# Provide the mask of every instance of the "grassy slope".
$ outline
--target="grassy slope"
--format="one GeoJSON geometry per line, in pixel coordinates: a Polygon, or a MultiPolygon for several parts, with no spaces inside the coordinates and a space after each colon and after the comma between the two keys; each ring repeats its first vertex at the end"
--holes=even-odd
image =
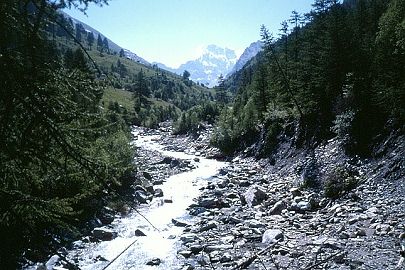
{"type": "MultiPolygon", "coordinates": [[[[112,65],[116,65],[119,59],[126,67],[130,76],[135,76],[138,72],[142,70],[147,78],[155,75],[157,70],[152,68],[151,66],[147,66],[129,59],[120,57],[116,54],[109,54],[97,52],[95,44],[90,50],[85,44],[87,51],[91,57],[102,70],[109,70],[112,65]]],[[[105,89],[102,101],[106,107],[110,101],[115,102],[124,107],[130,112],[134,112],[134,108],[132,93],[123,89],[119,89],[109,86],[105,89]]],[[[71,40],[67,40],[64,38],[58,38],[58,43],[62,50],[66,50],[68,48],[75,50],[79,46],[71,40]]],[[[164,73],[169,81],[180,83],[184,85],[182,77],[176,74],[163,70],[159,69],[159,73],[164,73]]],[[[209,92],[213,93],[212,89],[207,89],[193,83],[192,87],[187,91],[196,93],[205,92],[209,92]]],[[[154,98],[148,99],[154,104],[165,107],[166,107],[172,104],[162,100],[158,100],[154,98]]]]}

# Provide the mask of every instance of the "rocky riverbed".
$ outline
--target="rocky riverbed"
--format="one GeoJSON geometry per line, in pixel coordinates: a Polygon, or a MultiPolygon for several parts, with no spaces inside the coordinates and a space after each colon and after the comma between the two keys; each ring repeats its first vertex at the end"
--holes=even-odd
{"type": "MultiPolygon", "coordinates": [[[[403,145],[399,144],[392,152],[392,159],[369,162],[342,156],[339,142],[333,140],[318,147],[310,154],[290,150],[280,151],[275,160],[239,156],[232,159],[213,177],[208,178],[197,187],[201,190],[187,208],[188,218],[180,217],[168,208],[171,222],[163,228],[175,229],[167,235],[175,244],[169,246],[172,256],[161,255],[144,259],[141,264],[129,251],[121,265],[110,269],[325,269],[404,269],[397,265],[404,256],[405,244],[405,185],[403,175],[403,145]],[[357,186],[334,199],[324,198],[324,190],[305,184],[315,173],[320,179],[338,165],[349,167],[355,174],[357,186]],[[399,176],[391,177],[382,169],[389,163],[399,162],[399,176]]],[[[208,146],[209,138],[208,132],[197,137],[171,136],[169,126],[164,126],[157,130],[142,129],[138,134],[149,135],[158,143],[151,148],[138,148],[137,162],[141,184],[133,198],[142,203],[147,203],[145,215],[149,206],[159,201],[169,204],[176,200],[175,191],[169,198],[161,184],[170,180],[169,176],[194,169],[200,158],[207,157],[222,158],[218,151],[208,146]],[[177,157],[165,156],[165,150],[178,153],[177,157]],[[182,157],[184,153],[194,155],[192,160],[182,157]]],[[[121,244],[121,250],[133,239],[152,232],[144,224],[130,234],[130,240],[121,244]]],[[[100,256],[91,259],[101,267],[110,262],[114,256],[107,258],[100,256]]],[[[105,239],[102,232],[97,241],[117,238],[112,227],[110,239],[105,239]]],[[[157,216],[151,223],[159,223],[157,216]]],[[[104,269],[100,268],[85,267],[82,269],[104,269]]]]}
{"type": "Polygon", "coordinates": [[[392,159],[371,163],[346,158],[342,153],[339,142],[333,140],[324,145],[317,147],[308,160],[300,153],[284,152],[285,157],[276,162],[270,160],[237,157],[212,181],[206,185],[203,193],[190,208],[190,213],[199,217],[201,221],[191,226],[187,226],[182,237],[183,247],[179,252],[192,262],[183,269],[360,269],[405,269],[401,261],[404,257],[405,241],[405,192],[403,143],[399,142],[391,153],[392,159]],[[315,188],[303,188],[303,183],[308,174],[315,173],[320,177],[324,176],[330,169],[344,164],[357,172],[358,186],[338,199],[328,199],[323,196],[323,191],[315,188]],[[389,162],[400,164],[399,177],[389,178],[384,176],[393,172],[381,169],[389,162]],[[316,172],[310,172],[311,168],[312,159],[317,160],[316,172]]]}

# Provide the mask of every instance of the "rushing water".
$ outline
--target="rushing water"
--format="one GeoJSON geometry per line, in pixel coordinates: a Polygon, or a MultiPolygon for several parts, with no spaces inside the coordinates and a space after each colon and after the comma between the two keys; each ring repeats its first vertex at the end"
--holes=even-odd
{"type": "Polygon", "coordinates": [[[118,237],[110,241],[95,243],[89,243],[82,247],[70,251],[68,257],[78,262],[79,267],[84,270],[102,270],[112,260],[118,256],[126,247],[131,246],[106,269],[178,269],[181,265],[181,256],[176,253],[180,245],[178,237],[182,232],[182,228],[176,227],[172,224],[172,218],[183,220],[191,223],[195,222],[194,218],[188,215],[186,209],[199,194],[199,190],[207,180],[214,176],[225,163],[200,157],[198,162],[194,161],[196,156],[178,152],[164,150],[163,146],[158,143],[160,135],[144,135],[134,132],[137,138],[135,144],[139,147],[159,152],[166,156],[191,160],[196,167],[195,169],[169,177],[161,187],[164,193],[164,198],[172,199],[174,203],[163,203],[163,198],[154,198],[152,202],[137,209],[143,215],[159,230],[154,229],[140,214],[134,212],[124,217],[116,219],[112,224],[112,229],[118,233],[118,237]],[[148,261],[156,257],[162,260],[160,266],[146,266],[148,261]],[[147,236],[139,237],[135,236],[135,229],[141,229],[147,236]],[[99,259],[104,257],[107,261],[99,259]]]}

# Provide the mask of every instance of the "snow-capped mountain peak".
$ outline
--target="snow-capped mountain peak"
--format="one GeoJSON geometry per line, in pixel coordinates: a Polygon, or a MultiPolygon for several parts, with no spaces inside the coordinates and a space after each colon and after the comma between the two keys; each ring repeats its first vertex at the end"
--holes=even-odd
{"type": "Polygon", "coordinates": [[[220,75],[224,75],[228,74],[235,64],[238,59],[237,58],[235,51],[228,48],[223,48],[213,44],[207,46],[202,53],[197,59],[189,61],[183,64],[177,69],[177,73],[181,73],[185,70],[189,71],[191,75],[190,78],[194,81],[202,83],[207,86],[212,87],[217,84],[217,80],[220,75]]]}

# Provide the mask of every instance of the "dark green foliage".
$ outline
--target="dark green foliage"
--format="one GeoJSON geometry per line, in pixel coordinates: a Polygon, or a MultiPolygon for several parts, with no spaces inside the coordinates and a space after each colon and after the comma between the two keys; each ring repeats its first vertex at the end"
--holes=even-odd
{"type": "Polygon", "coordinates": [[[333,198],[335,199],[341,196],[345,193],[353,189],[358,185],[359,179],[354,172],[350,171],[350,170],[343,166],[338,166],[326,175],[324,181],[324,192],[326,197],[333,198]]]}
{"type": "Polygon", "coordinates": [[[305,24],[300,13],[293,12],[290,22],[291,32],[287,23],[282,24],[280,40],[274,40],[266,28],[262,27],[261,32],[264,44],[264,51],[251,61],[241,70],[224,82],[225,89],[236,94],[229,115],[233,116],[231,123],[236,121],[239,125],[229,125],[230,117],[222,117],[218,126],[219,131],[214,140],[217,145],[233,145],[239,148],[241,138],[248,141],[253,139],[244,135],[257,136],[257,132],[251,132],[262,128],[261,134],[268,134],[267,139],[261,138],[270,144],[266,149],[273,149],[275,135],[280,128],[277,121],[272,124],[274,120],[273,113],[282,114],[284,119],[297,124],[296,146],[312,145],[337,135],[341,138],[348,152],[369,156],[372,144],[381,132],[388,121],[393,121],[397,127],[403,126],[404,120],[405,67],[404,0],[379,0],[371,1],[359,0],[357,1],[315,1],[311,12],[305,15],[305,24]],[[222,143],[222,138],[233,143],[222,143]],[[231,128],[225,132],[222,128],[231,128]]]}
{"type": "Polygon", "coordinates": [[[219,114],[219,110],[217,105],[212,102],[204,102],[203,104],[197,105],[186,111],[181,114],[177,121],[174,125],[174,134],[183,134],[192,133],[194,134],[198,132],[200,128],[203,128],[203,123],[213,124],[219,114]]]}
{"type": "MultiPolygon", "coordinates": [[[[82,50],[67,50],[63,56],[56,45],[48,40],[49,34],[47,26],[55,22],[58,17],[54,12],[59,6],[56,1],[30,1],[28,6],[26,1],[7,1],[0,3],[0,15],[2,22],[0,28],[1,41],[0,46],[0,225],[0,236],[3,242],[0,252],[0,263],[4,269],[15,269],[15,260],[23,246],[34,249],[50,239],[52,234],[76,230],[79,221],[91,218],[106,191],[114,193],[113,187],[120,186],[122,177],[132,170],[133,150],[129,144],[130,133],[120,116],[115,118],[109,117],[100,109],[100,103],[103,93],[103,87],[95,79],[95,75],[82,50]]],[[[64,1],[65,4],[77,5],[78,1],[64,1]]],[[[79,1],[84,4],[103,1],[79,1]]]]}

